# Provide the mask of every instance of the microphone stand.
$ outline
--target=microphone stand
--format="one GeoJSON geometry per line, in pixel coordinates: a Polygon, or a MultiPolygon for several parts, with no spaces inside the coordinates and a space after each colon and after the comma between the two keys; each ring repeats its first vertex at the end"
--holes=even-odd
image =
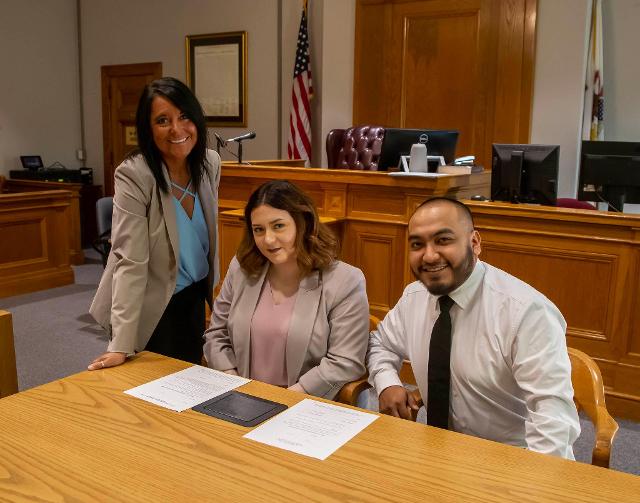
{"type": "Polygon", "coordinates": [[[238,144],[237,152],[239,153],[237,155],[238,161],[241,165],[242,163],[243,145],[242,140],[235,140],[238,144]]]}
{"type": "MultiPolygon", "coordinates": [[[[235,157],[238,161],[239,164],[243,164],[243,159],[242,161],[243,153],[243,145],[242,140],[232,140],[235,141],[238,145],[237,149],[237,153],[233,152],[225,146],[225,150],[235,157]]],[[[245,163],[248,164],[250,163],[245,163]]]]}
{"type": "Polygon", "coordinates": [[[237,149],[237,153],[235,153],[228,148],[227,149],[227,145],[229,140],[225,141],[216,133],[214,133],[216,140],[216,150],[220,155],[220,149],[223,148],[230,154],[237,159],[239,164],[243,163],[242,159],[243,155],[243,146],[242,142],[245,138],[239,139],[233,139],[238,145],[237,149]]]}

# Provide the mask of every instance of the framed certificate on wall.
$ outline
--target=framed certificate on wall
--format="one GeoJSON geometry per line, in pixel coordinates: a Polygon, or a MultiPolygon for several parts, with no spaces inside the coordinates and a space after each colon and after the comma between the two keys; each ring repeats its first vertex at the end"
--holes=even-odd
{"type": "Polygon", "coordinates": [[[247,100],[246,96],[247,84],[247,33],[243,31],[216,34],[190,35],[186,37],[186,64],[187,82],[203,106],[208,126],[246,127],[247,121],[247,100]]]}

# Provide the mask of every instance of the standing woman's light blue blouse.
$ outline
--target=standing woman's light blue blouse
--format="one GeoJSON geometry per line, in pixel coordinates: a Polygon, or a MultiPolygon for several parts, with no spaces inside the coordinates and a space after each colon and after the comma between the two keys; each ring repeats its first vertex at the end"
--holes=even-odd
{"type": "Polygon", "coordinates": [[[208,230],[198,195],[190,190],[191,180],[188,185],[184,188],[172,182],[173,186],[183,191],[183,195],[179,199],[174,196],[174,201],[179,239],[179,260],[175,294],[194,283],[206,278],[209,272],[208,256],[209,252],[209,241],[208,230]],[[191,219],[180,202],[188,195],[194,197],[194,207],[191,219]]]}

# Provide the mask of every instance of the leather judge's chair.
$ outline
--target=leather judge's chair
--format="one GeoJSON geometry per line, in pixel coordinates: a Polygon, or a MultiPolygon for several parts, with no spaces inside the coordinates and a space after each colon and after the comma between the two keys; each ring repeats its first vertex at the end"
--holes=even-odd
{"type": "Polygon", "coordinates": [[[371,125],[361,125],[343,129],[332,129],[328,134],[326,140],[326,149],[329,168],[338,169],[349,169],[377,171],[385,131],[384,127],[371,125]]]}
{"type": "Polygon", "coordinates": [[[574,198],[557,198],[556,205],[558,207],[570,208],[579,209],[585,209],[594,210],[597,208],[590,203],[586,201],[582,201],[574,198]]]}

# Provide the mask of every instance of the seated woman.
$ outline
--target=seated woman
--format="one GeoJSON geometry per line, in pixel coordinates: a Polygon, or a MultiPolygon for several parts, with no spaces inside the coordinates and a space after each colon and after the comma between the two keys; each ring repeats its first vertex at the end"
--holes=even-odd
{"type": "Polygon", "coordinates": [[[263,184],[250,197],[245,209],[245,233],[236,256],[232,261],[220,293],[214,303],[210,327],[205,333],[204,355],[212,368],[330,399],[336,395],[344,384],[360,377],[365,372],[364,361],[368,341],[369,315],[364,276],[359,269],[337,260],[337,243],[331,232],[320,222],[313,201],[289,181],[276,180],[263,184]]]}

